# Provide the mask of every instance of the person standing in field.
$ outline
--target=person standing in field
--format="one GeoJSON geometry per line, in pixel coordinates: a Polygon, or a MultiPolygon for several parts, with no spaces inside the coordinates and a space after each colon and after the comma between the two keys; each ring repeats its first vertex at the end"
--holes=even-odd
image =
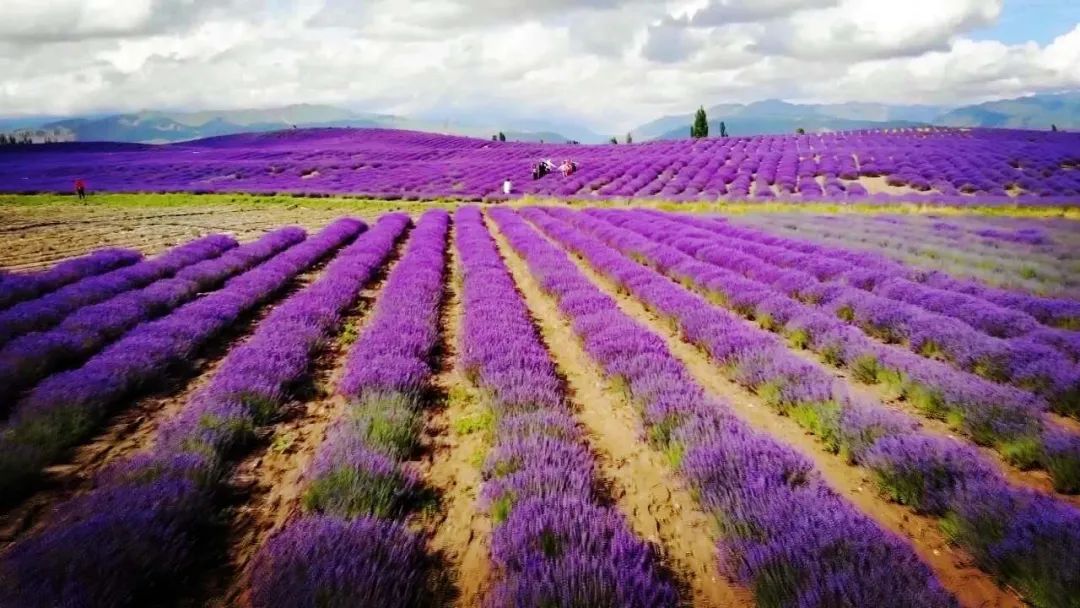
{"type": "Polygon", "coordinates": [[[80,200],[84,200],[86,197],[86,186],[85,181],[81,178],[77,178],[74,183],[74,188],[77,195],[80,200]]]}
{"type": "Polygon", "coordinates": [[[509,178],[506,178],[503,183],[503,191],[505,195],[509,195],[512,190],[512,184],[509,178]]]}

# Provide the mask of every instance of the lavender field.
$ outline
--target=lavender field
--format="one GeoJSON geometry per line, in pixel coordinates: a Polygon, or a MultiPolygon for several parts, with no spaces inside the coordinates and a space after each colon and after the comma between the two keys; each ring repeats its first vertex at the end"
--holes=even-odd
{"type": "MultiPolygon", "coordinates": [[[[254,226],[247,212],[221,207],[84,220],[86,231],[100,221],[120,232],[108,247],[40,252],[64,261],[0,273],[0,606],[1080,607],[1080,234],[1069,220],[947,215],[675,214],[650,208],[464,204],[451,210],[422,205],[359,217],[289,207],[305,227],[285,225],[284,214],[254,226]]],[[[311,160],[273,176],[251,175],[256,191],[304,165],[346,189],[377,186],[362,171],[339,169],[374,148],[335,148],[338,166],[323,153],[301,151],[310,134],[278,135],[279,144],[250,159],[249,137],[166,148],[107,152],[130,156],[132,174],[114,173],[115,188],[190,187],[191,171],[255,171],[309,153],[311,160]],[[202,149],[208,158],[182,163],[165,160],[202,149]],[[205,162],[235,155],[236,165],[205,162]]],[[[464,181],[479,196],[481,170],[497,177],[497,154],[529,156],[527,146],[443,148],[443,157],[402,135],[394,174],[418,194],[460,163],[475,163],[464,181]]],[[[62,162],[91,163],[106,151],[38,151],[41,187],[62,162]]],[[[980,133],[923,134],[927,146],[980,145],[980,133]]],[[[11,223],[12,232],[52,229],[46,221],[11,223]]],[[[915,145],[915,133],[876,140],[915,145]]],[[[33,242],[17,245],[17,258],[27,258],[33,242]]]]}
{"type": "Polygon", "coordinates": [[[371,129],[314,129],[228,136],[162,146],[107,143],[74,143],[0,148],[0,193],[69,192],[74,179],[87,179],[91,190],[114,192],[217,192],[343,194],[394,200],[450,199],[463,201],[502,200],[504,179],[512,181],[511,199],[528,195],[596,201],[646,199],[679,202],[742,201],[806,201],[890,203],[909,202],[937,205],[1075,206],[1080,199],[1080,133],[1007,130],[927,128],[917,129],[663,141],[629,145],[562,145],[503,142],[414,132],[371,129]],[[556,171],[534,181],[532,167],[547,158],[557,166],[569,158],[579,169],[568,176],[556,171]]]}

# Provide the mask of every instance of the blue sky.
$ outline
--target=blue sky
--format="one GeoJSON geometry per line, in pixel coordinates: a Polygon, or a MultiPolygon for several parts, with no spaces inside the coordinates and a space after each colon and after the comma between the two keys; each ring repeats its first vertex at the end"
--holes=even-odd
{"type": "Polygon", "coordinates": [[[1006,0],[1001,16],[995,25],[972,32],[972,38],[983,40],[997,40],[1007,44],[1018,44],[1033,41],[1041,45],[1051,42],[1055,38],[1067,33],[1080,22],[1080,0],[1006,0]]]}

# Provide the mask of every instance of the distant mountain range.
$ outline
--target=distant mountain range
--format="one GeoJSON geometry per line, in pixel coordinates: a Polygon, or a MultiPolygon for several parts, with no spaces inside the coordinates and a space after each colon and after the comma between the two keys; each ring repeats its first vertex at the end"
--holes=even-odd
{"type": "MultiPolygon", "coordinates": [[[[809,132],[877,128],[898,128],[933,124],[941,126],[1019,128],[1049,130],[1052,124],[1064,130],[1080,129],[1080,92],[1039,95],[958,108],[918,105],[894,105],[862,103],[826,104],[795,104],[777,100],[768,100],[746,104],[726,104],[707,108],[711,136],[719,133],[720,122],[724,122],[730,136],[792,133],[801,128],[809,132]]],[[[664,117],[641,126],[631,132],[637,140],[684,138],[688,136],[693,113],[664,117]]]]}
{"type": "MultiPolygon", "coordinates": [[[[577,122],[537,119],[506,120],[510,125],[486,125],[476,121],[402,117],[394,115],[358,112],[333,106],[302,104],[268,109],[186,112],[143,111],[138,113],[60,118],[47,116],[0,119],[0,133],[28,135],[36,141],[101,141],[166,143],[244,132],[259,132],[301,127],[395,128],[487,138],[501,130],[511,141],[603,143],[609,138],[577,122]]],[[[767,100],[746,104],[725,104],[707,108],[711,135],[718,135],[723,121],[730,136],[792,133],[801,128],[809,132],[908,127],[932,124],[945,126],[1050,129],[1052,124],[1063,130],[1080,130],[1080,92],[1040,95],[955,108],[938,106],[861,103],[827,104],[796,104],[778,100],[767,100]]],[[[659,118],[630,131],[636,141],[687,138],[693,113],[659,118]]]]}
{"type": "MultiPolygon", "coordinates": [[[[336,127],[404,129],[488,138],[502,130],[508,139],[519,141],[541,141],[564,143],[569,139],[541,121],[532,121],[537,130],[521,129],[517,130],[458,122],[415,119],[385,114],[363,113],[331,106],[302,104],[268,109],[185,112],[144,111],[136,113],[60,119],[45,117],[38,118],[0,119],[0,131],[20,135],[28,134],[36,141],[103,141],[157,143],[176,142],[237,133],[275,131],[294,127],[303,128],[336,127]]],[[[596,144],[601,136],[592,134],[596,144]]]]}

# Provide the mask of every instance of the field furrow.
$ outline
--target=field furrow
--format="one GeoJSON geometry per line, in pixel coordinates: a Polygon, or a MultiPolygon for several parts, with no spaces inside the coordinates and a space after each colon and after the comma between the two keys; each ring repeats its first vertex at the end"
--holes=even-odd
{"type": "MultiPolygon", "coordinates": [[[[567,256],[508,211],[500,214],[505,232],[511,224],[518,250],[527,247],[544,284],[559,296],[562,309],[573,317],[590,353],[601,361],[608,374],[624,382],[641,407],[650,438],[666,451],[721,525],[720,564],[729,575],[753,588],[758,603],[797,602],[799,597],[830,597],[832,602],[860,605],[872,602],[947,606],[954,602],[922,562],[896,537],[880,529],[825,486],[811,463],[796,452],[755,431],[732,414],[730,404],[707,394],[668,349],[662,339],[621,311],[616,302],[585,278],[567,256]],[[822,576],[847,578],[858,570],[858,581],[841,590],[818,588],[822,576]],[[748,556],[761,553],[776,555],[776,561],[758,562],[748,556]],[[878,554],[873,563],[861,563],[865,548],[878,554]],[[799,526],[811,526],[812,532],[800,534],[799,526]],[[836,553],[832,548],[838,544],[849,548],[836,553]]],[[[539,222],[545,232],[559,242],[565,235],[549,223],[539,222]]]]}
{"type": "Polygon", "coordinates": [[[447,262],[449,270],[441,315],[442,319],[439,360],[432,383],[439,400],[432,409],[422,436],[422,459],[417,465],[422,477],[439,494],[438,508],[423,515],[420,522],[429,538],[430,551],[441,557],[450,571],[458,574],[453,582],[456,593],[451,605],[464,608],[478,605],[490,591],[491,575],[489,562],[491,522],[478,504],[482,478],[480,467],[491,446],[490,427],[484,423],[489,415],[482,396],[460,366],[461,324],[464,311],[462,297],[463,280],[455,226],[448,237],[447,262]]]}
{"type": "MultiPolygon", "coordinates": [[[[605,236],[610,243],[621,238],[620,249],[637,257],[732,312],[725,321],[741,316],[754,320],[764,328],[784,336],[793,344],[814,350],[830,363],[851,369],[853,377],[869,384],[883,384],[918,407],[924,415],[944,419],[978,443],[994,447],[1008,462],[1022,468],[1044,467],[1051,473],[1055,489],[1074,494],[1080,486],[1076,473],[1080,455],[1080,437],[1071,435],[1045,416],[1045,405],[1029,393],[1005,388],[882,343],[809,306],[767,283],[753,281],[728,270],[724,256],[705,244],[706,249],[696,249],[675,236],[676,247],[662,245],[666,239],[651,228],[657,220],[664,227],[663,218],[601,215],[610,225],[591,217],[562,215],[605,236]]],[[[749,336],[759,336],[760,330],[743,331],[749,336]]]]}
{"type": "MultiPolygon", "coordinates": [[[[1075,550],[1071,546],[1072,522],[1080,519],[1076,508],[1050,498],[1011,488],[973,453],[956,442],[942,441],[920,435],[911,421],[888,416],[879,404],[856,402],[836,392],[839,387],[818,368],[808,367],[760,331],[746,333],[741,319],[731,319],[702,299],[598,240],[538,210],[528,210],[526,215],[559,241],[584,256],[610,278],[617,279],[620,287],[641,298],[655,311],[662,314],[686,338],[707,348],[715,364],[730,377],[760,396],[769,408],[791,417],[827,442],[824,446],[874,470],[877,483],[895,500],[912,505],[916,512],[971,519],[974,523],[985,517],[966,492],[982,493],[981,501],[1001,500],[1009,505],[995,514],[1003,526],[1028,526],[1028,518],[1053,513],[1061,525],[1041,528],[1049,542],[1036,550],[1054,553],[1064,560],[1075,550]]],[[[982,568],[1023,589],[1028,596],[1051,606],[1069,593],[1071,573],[1055,572],[1028,573],[1013,571],[1018,560],[1026,560],[1029,547],[1016,547],[1017,554],[988,554],[995,538],[961,537],[952,537],[977,555],[982,568]]],[[[572,222],[590,223],[588,216],[552,212],[572,222]]],[[[615,230],[603,229],[602,225],[592,225],[614,239],[615,230]]]]}
{"type": "MultiPolygon", "coordinates": [[[[319,279],[281,304],[259,326],[249,340],[230,352],[214,379],[162,427],[152,448],[109,469],[91,493],[65,504],[52,526],[14,546],[0,562],[5,577],[20,583],[8,590],[20,605],[48,605],[73,601],[66,594],[79,593],[85,606],[127,605],[152,586],[179,582],[174,578],[188,567],[196,537],[213,508],[215,489],[230,462],[223,458],[250,440],[255,428],[273,420],[295,386],[308,372],[312,354],[332,331],[341,314],[354,304],[361,288],[389,254],[408,220],[400,215],[383,220],[335,257],[319,279]],[[101,543],[75,555],[63,554],[55,540],[73,535],[105,533],[101,543]],[[102,577],[90,578],[78,589],[51,581],[88,575],[105,562],[113,565],[102,577]],[[128,576],[127,568],[138,563],[145,565],[139,576],[128,576]],[[66,567],[55,571],[50,565],[65,560],[66,567]],[[111,503],[111,510],[97,508],[111,503]]],[[[281,256],[275,273],[289,277],[289,268],[308,265],[355,238],[364,225],[345,219],[281,256]]]]}
{"type": "Polygon", "coordinates": [[[672,570],[689,592],[694,606],[711,607],[754,606],[752,596],[748,589],[730,583],[719,570],[715,554],[716,534],[713,521],[692,498],[690,491],[671,476],[671,466],[665,455],[648,445],[634,405],[624,392],[611,382],[583,348],[570,323],[532,275],[526,264],[488,220],[502,254],[540,330],[545,343],[567,383],[568,395],[575,407],[576,417],[586,428],[585,439],[596,454],[599,477],[608,483],[607,492],[639,536],[660,546],[672,570]]]}
{"type": "Polygon", "coordinates": [[[458,245],[462,257],[465,311],[462,331],[463,367],[489,397],[493,429],[493,446],[485,461],[481,502],[493,520],[491,556],[496,582],[484,601],[496,605],[618,605],[626,608],[676,606],[677,595],[651,545],[635,535],[619,512],[608,506],[596,468],[566,397],[566,381],[560,377],[478,208],[466,207],[456,212],[458,245]]]}

